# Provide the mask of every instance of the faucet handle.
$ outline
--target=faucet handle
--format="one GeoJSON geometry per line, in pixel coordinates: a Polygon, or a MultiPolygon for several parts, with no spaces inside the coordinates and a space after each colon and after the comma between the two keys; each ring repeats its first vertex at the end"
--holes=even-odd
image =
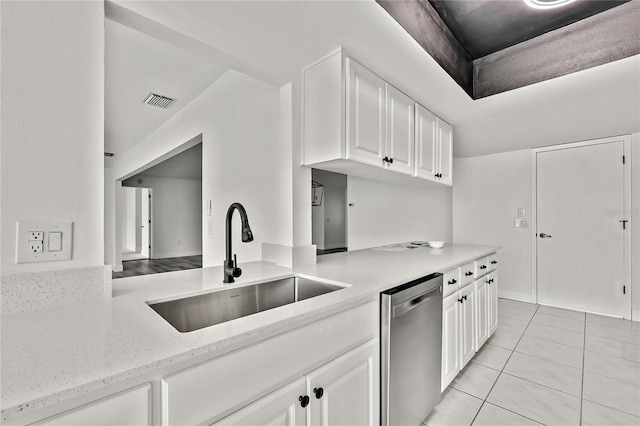
{"type": "Polygon", "coordinates": [[[232,273],[233,277],[237,278],[237,277],[241,276],[242,272],[242,270],[238,267],[237,256],[238,255],[234,254],[234,257],[232,269],[232,273]]]}

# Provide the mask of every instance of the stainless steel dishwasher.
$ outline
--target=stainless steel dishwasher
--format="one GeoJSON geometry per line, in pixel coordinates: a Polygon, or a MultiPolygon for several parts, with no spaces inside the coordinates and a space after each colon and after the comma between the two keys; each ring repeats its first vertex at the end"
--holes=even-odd
{"type": "Polygon", "coordinates": [[[410,282],[381,293],[381,425],[386,426],[419,426],[440,400],[442,323],[442,274],[436,273],[410,282]]]}

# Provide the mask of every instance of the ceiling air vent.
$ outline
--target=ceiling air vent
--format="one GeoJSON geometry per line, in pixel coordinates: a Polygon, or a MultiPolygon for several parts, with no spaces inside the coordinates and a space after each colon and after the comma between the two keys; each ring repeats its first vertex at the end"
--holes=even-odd
{"type": "Polygon", "coordinates": [[[155,106],[161,108],[166,108],[173,103],[175,99],[170,98],[156,94],[150,93],[143,102],[148,105],[155,106]]]}

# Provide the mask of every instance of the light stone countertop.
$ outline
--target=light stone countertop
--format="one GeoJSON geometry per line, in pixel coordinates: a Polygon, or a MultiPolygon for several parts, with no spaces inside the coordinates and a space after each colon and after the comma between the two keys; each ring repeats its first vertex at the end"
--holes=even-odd
{"type": "Polygon", "coordinates": [[[381,291],[434,272],[441,272],[497,251],[500,247],[490,246],[448,244],[442,249],[418,248],[395,252],[372,250],[363,250],[319,256],[315,265],[292,269],[265,262],[242,263],[243,275],[232,285],[237,286],[299,274],[343,284],[345,289],[191,332],[181,334],[148,306],[146,302],[213,291],[230,285],[222,283],[222,266],[118,279],[113,281],[113,297],[54,309],[7,315],[1,317],[1,413],[4,420],[136,377],[162,367],[186,361],[195,356],[208,354],[212,357],[292,328],[305,321],[314,320],[355,305],[381,291]]]}

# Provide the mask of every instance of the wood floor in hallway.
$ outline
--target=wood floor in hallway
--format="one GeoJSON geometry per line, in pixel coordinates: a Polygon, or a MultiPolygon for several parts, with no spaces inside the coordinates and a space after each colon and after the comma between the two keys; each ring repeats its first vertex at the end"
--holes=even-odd
{"type": "Polygon", "coordinates": [[[123,262],[123,272],[112,272],[112,279],[135,276],[191,269],[202,268],[202,255],[195,256],[190,256],[170,258],[160,259],[151,259],[128,261],[123,262]]]}

